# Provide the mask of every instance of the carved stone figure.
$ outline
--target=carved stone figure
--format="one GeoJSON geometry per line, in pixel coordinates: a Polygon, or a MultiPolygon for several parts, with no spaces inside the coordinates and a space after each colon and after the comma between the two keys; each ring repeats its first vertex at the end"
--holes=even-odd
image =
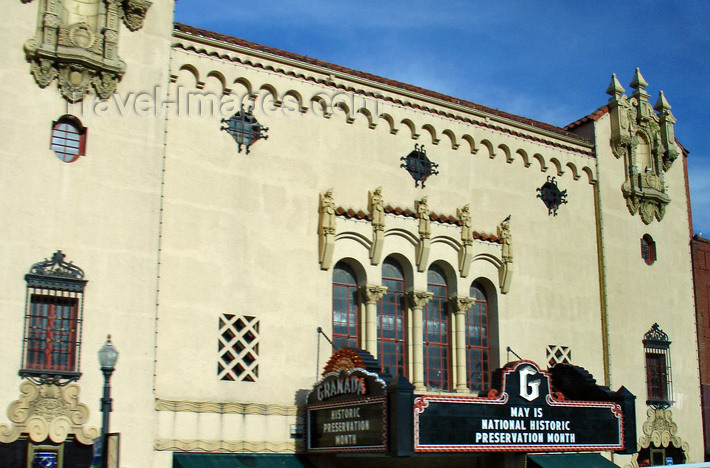
{"type": "Polygon", "coordinates": [[[428,238],[431,236],[430,211],[427,202],[427,198],[425,195],[420,201],[415,202],[417,213],[419,220],[419,233],[421,238],[428,238]]]}
{"type": "Polygon", "coordinates": [[[510,216],[498,225],[497,232],[498,236],[503,240],[502,251],[502,258],[505,263],[509,263],[513,261],[512,239],[512,235],[510,229],[510,216]]]}
{"type": "Polygon", "coordinates": [[[335,204],[333,197],[333,188],[327,190],[325,194],[321,195],[320,206],[320,234],[336,234],[336,227],[335,204]]]}
{"type": "Polygon", "coordinates": [[[382,195],[382,186],[376,188],[374,192],[369,192],[369,201],[368,206],[372,220],[373,229],[377,231],[383,231],[385,226],[384,205],[384,201],[382,195]]]}
{"type": "Polygon", "coordinates": [[[470,212],[469,204],[467,204],[462,208],[457,209],[457,215],[460,221],[461,229],[461,239],[464,245],[471,245],[473,240],[472,223],[470,212]]]}

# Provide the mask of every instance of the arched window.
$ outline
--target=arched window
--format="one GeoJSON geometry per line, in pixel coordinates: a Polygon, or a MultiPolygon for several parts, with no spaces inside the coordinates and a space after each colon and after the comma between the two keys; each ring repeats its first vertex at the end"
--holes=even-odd
{"type": "Polygon", "coordinates": [[[449,334],[448,289],[444,272],[434,264],[428,271],[427,277],[428,281],[428,291],[433,293],[433,297],[424,309],[423,328],[424,380],[427,389],[449,391],[449,334]]]}
{"type": "Polygon", "coordinates": [[[382,282],[388,289],[378,306],[377,326],[378,356],[382,371],[389,374],[406,376],[405,344],[406,330],[405,288],[403,271],[399,263],[390,257],[383,262],[382,271],[382,282]]]}
{"type": "Polygon", "coordinates": [[[353,270],[346,263],[340,262],[334,267],[333,274],[333,342],[335,350],[345,347],[358,347],[359,312],[357,297],[357,285],[356,276],[353,270]]]}
{"type": "Polygon", "coordinates": [[[641,238],[641,254],[644,261],[647,265],[652,265],[656,260],[656,247],[655,243],[653,239],[650,235],[646,234],[641,238]]]}
{"type": "Polygon", "coordinates": [[[470,297],[474,299],[474,305],[466,312],[466,351],[467,385],[473,393],[490,387],[490,344],[489,303],[483,287],[475,281],[470,290],[470,297]]]}
{"type": "Polygon", "coordinates": [[[86,143],[86,137],[87,131],[76,117],[66,115],[59,118],[53,125],[51,135],[50,147],[55,153],[58,158],[64,162],[70,163],[75,161],[81,156],[85,155],[86,143]]]}

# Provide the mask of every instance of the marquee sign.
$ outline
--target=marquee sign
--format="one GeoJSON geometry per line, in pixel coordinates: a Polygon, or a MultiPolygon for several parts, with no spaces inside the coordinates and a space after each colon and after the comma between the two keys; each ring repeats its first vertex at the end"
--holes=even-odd
{"type": "Polygon", "coordinates": [[[373,357],[362,350],[342,349],[332,357],[327,366],[325,375],[314,387],[308,397],[307,412],[307,451],[311,453],[385,452],[387,447],[387,407],[386,384],[376,372],[364,368],[375,362],[373,357]]]}
{"type": "Polygon", "coordinates": [[[491,390],[487,397],[445,396],[418,395],[414,401],[414,451],[419,452],[508,452],[623,451],[625,447],[624,440],[624,419],[621,405],[613,401],[568,401],[563,394],[553,392],[550,373],[543,371],[534,363],[527,361],[519,361],[502,370],[500,390],[491,390]]]}

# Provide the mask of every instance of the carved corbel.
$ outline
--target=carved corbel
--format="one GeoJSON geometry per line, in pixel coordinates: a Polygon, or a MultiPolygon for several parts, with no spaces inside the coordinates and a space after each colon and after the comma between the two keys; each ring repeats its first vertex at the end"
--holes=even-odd
{"type": "Polygon", "coordinates": [[[508,263],[503,263],[499,268],[499,286],[502,294],[506,294],[509,292],[512,280],[513,272],[513,263],[512,262],[508,263]]]}
{"type": "Polygon", "coordinates": [[[336,229],[336,222],[335,205],[333,197],[333,189],[329,189],[325,193],[320,195],[319,212],[319,262],[322,270],[328,270],[332,264],[333,253],[335,241],[336,229]]]}
{"type": "Polygon", "coordinates": [[[384,217],[384,201],[382,195],[382,187],[377,187],[374,192],[368,192],[368,205],[373,231],[373,240],[370,252],[371,265],[376,265],[380,263],[384,241],[385,215],[384,217]]]}

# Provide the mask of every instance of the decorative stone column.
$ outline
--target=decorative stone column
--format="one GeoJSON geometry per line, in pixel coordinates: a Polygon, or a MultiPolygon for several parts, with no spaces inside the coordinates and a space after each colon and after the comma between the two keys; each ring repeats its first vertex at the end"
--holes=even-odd
{"type": "Polygon", "coordinates": [[[411,381],[418,393],[426,390],[424,382],[423,345],[423,308],[433,297],[433,292],[417,291],[410,291],[407,296],[409,304],[412,309],[412,361],[413,373],[411,381]]]}
{"type": "Polygon", "coordinates": [[[456,330],[454,343],[456,356],[456,374],[455,391],[461,393],[468,393],[468,389],[466,379],[466,332],[465,334],[466,323],[465,319],[466,313],[475,302],[474,298],[466,297],[454,297],[449,300],[453,303],[455,310],[455,320],[456,330]]]}
{"type": "Polygon", "coordinates": [[[363,300],[365,304],[365,321],[364,346],[365,350],[369,352],[377,359],[377,304],[387,292],[387,287],[375,285],[364,285],[361,289],[363,300]]]}

